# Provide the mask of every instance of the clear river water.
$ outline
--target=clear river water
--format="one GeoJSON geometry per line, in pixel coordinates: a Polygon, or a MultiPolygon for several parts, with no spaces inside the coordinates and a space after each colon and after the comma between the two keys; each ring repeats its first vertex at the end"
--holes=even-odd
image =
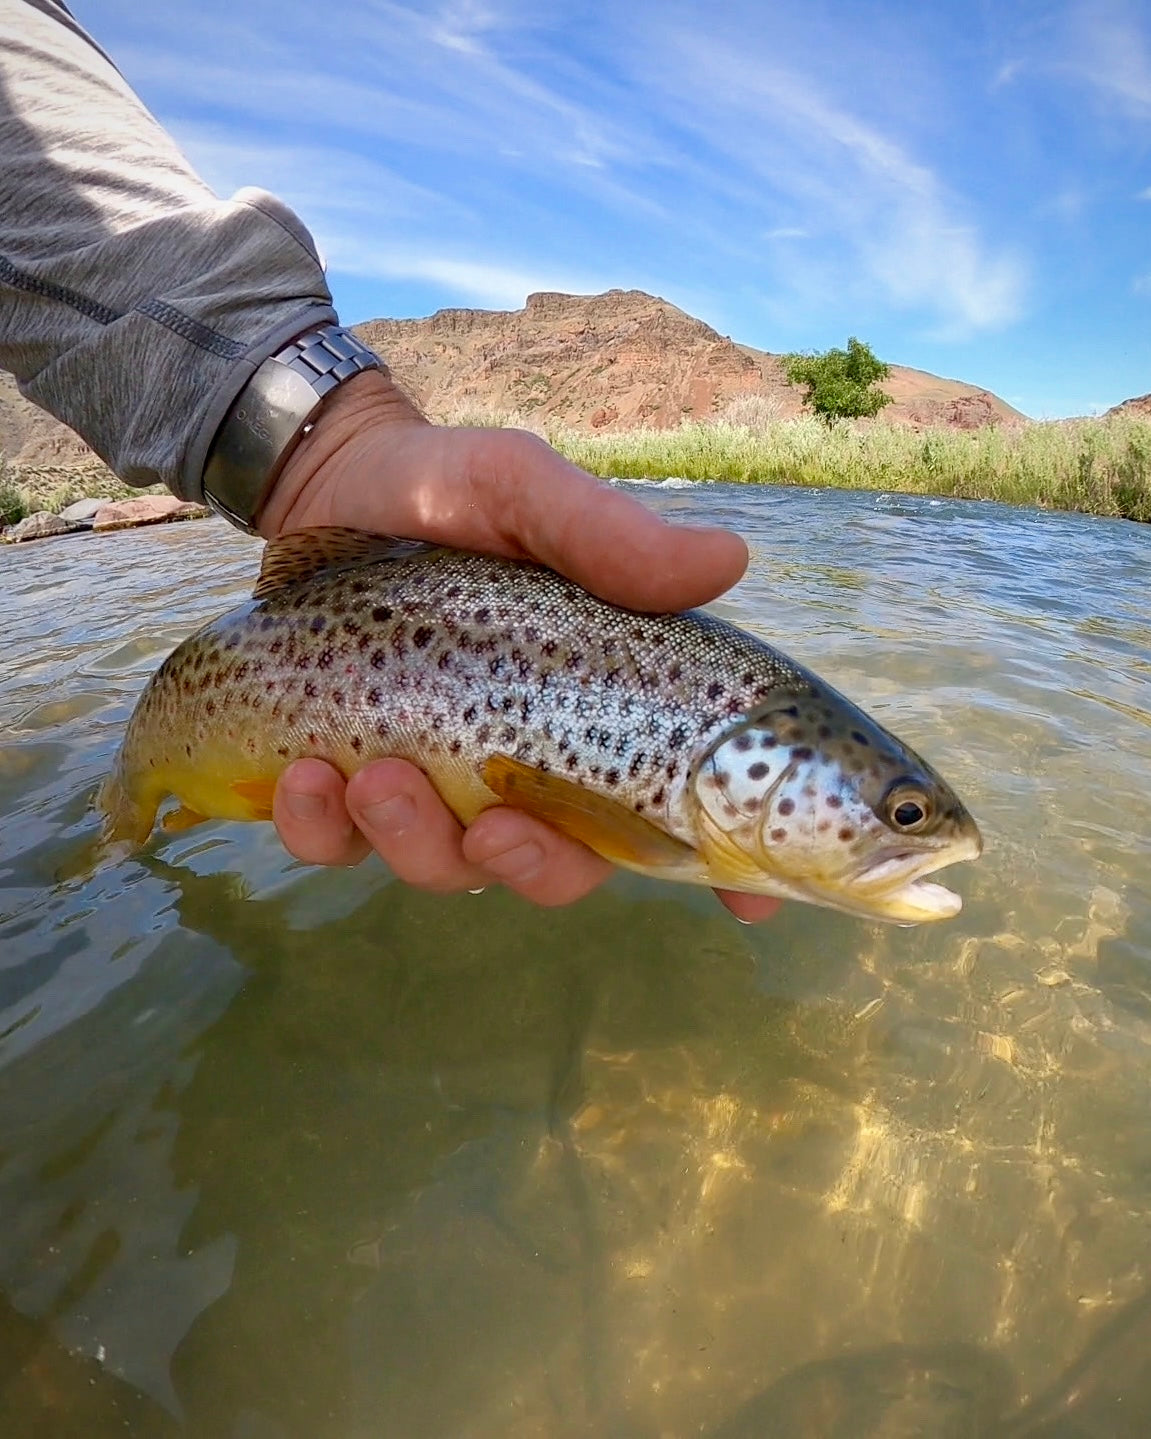
{"type": "Polygon", "coordinates": [[[661,511],[735,526],[754,547],[749,577],[716,608],[807,662],[931,759],[969,804],[988,840],[984,859],[948,874],[966,908],[944,924],[901,930],[793,904],[758,928],[739,926],[709,894],[624,876],[568,911],[538,912],[500,890],[445,900],[402,888],[374,861],[349,871],[307,869],[287,858],[269,826],[216,824],[154,840],[140,855],[88,875],[76,870],[96,827],[89,805],[147,675],[188,631],[241,598],[257,568],[257,545],[213,522],[0,549],[0,1435],[170,1439],[869,1439],[873,1436],[1136,1439],[1151,1423],[1151,527],[906,496],[717,486],[642,488],[661,511]]]}

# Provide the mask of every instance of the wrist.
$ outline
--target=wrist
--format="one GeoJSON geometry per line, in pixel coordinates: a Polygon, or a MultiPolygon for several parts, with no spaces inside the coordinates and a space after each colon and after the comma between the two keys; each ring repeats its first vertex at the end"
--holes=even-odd
{"type": "Polygon", "coordinates": [[[428,422],[385,370],[370,370],[343,383],[326,398],[311,427],[293,451],[262,506],[257,522],[257,532],[267,540],[286,530],[338,522],[331,509],[332,481],[342,467],[341,460],[367,430],[394,426],[397,432],[411,427],[428,428],[428,422]]]}
{"type": "Polygon", "coordinates": [[[361,374],[381,369],[381,359],[344,326],[330,321],[304,330],[265,358],[251,374],[229,407],[213,438],[203,470],[202,489],[205,501],[228,521],[250,533],[256,533],[259,516],[291,455],[314,425],[324,404],[339,388],[361,374]]]}

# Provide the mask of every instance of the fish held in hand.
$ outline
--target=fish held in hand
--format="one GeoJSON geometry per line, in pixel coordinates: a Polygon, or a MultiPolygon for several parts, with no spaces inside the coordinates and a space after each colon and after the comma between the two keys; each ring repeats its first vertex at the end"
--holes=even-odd
{"type": "Polygon", "coordinates": [[[153,676],[133,713],[113,774],[100,792],[108,842],[144,843],[166,796],[181,803],[163,822],[173,830],[210,818],[267,820],[278,775],[304,755],[324,759],[348,776],[373,759],[398,756],[420,766],[462,824],[498,803],[530,812],[618,865],[660,878],[794,899],[905,924],[950,917],[962,907],[959,897],[926,877],[948,864],[977,857],[983,844],[974,821],[946,782],[911,750],[821,679],[756,637],[701,611],[651,616],[608,605],[560,575],[533,564],[331,529],[299,531],[268,544],[253,599],[184,640],[153,676]]]}

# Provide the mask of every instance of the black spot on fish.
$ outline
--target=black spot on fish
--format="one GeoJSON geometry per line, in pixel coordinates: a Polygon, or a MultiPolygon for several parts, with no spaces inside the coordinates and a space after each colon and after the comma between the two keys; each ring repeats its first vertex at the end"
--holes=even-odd
{"type": "Polygon", "coordinates": [[[435,632],[432,628],[425,626],[420,626],[413,632],[412,641],[416,648],[421,650],[426,648],[434,638],[435,632]]]}
{"type": "Polygon", "coordinates": [[[752,737],[747,734],[740,734],[734,741],[734,748],[738,751],[745,752],[751,748],[753,743],[752,737]]]}
{"type": "Polygon", "coordinates": [[[662,786],[655,791],[652,797],[652,804],[659,805],[664,802],[666,794],[666,789],[662,786]]]}
{"type": "Polygon", "coordinates": [[[362,748],[362,741],[359,735],[353,734],[350,738],[350,742],[351,746],[355,752],[359,753],[362,748]]]}
{"type": "Polygon", "coordinates": [[[318,668],[323,669],[327,669],[331,667],[334,661],[334,650],[330,647],[326,647],[318,657],[316,663],[318,668]]]}
{"type": "Polygon", "coordinates": [[[838,809],[842,807],[843,801],[841,797],[837,794],[829,794],[826,799],[827,806],[832,809],[838,809]]]}
{"type": "Polygon", "coordinates": [[[316,684],[309,680],[304,684],[304,693],[307,698],[314,698],[318,692],[316,684]]]}
{"type": "Polygon", "coordinates": [[[377,706],[382,703],[383,696],[382,691],[378,688],[374,688],[367,692],[366,698],[368,703],[373,706],[377,706]]]}
{"type": "Polygon", "coordinates": [[[853,840],[856,834],[855,830],[851,827],[845,825],[838,830],[838,838],[842,841],[847,842],[853,840]]]}
{"type": "Polygon", "coordinates": [[[757,761],[749,766],[747,773],[749,778],[754,781],[759,781],[766,777],[769,772],[769,767],[764,761],[757,761]]]}
{"type": "Polygon", "coordinates": [[[811,747],[803,745],[804,746],[797,746],[792,752],[793,759],[800,761],[807,761],[813,759],[813,751],[811,747]]]}
{"type": "Polygon", "coordinates": [[[471,704],[464,712],[462,717],[464,722],[469,725],[474,724],[477,718],[477,707],[471,704]]]}
{"type": "Polygon", "coordinates": [[[492,615],[491,607],[482,606],[475,611],[473,616],[474,622],[481,626],[486,625],[490,622],[492,615]]]}
{"type": "Polygon", "coordinates": [[[315,634],[321,633],[326,627],[326,621],[323,616],[317,615],[312,620],[310,626],[311,632],[315,634]]]}
{"type": "Polygon", "coordinates": [[[574,771],[578,765],[578,758],[576,753],[573,751],[567,755],[566,762],[566,768],[570,771],[574,771]]]}
{"type": "Polygon", "coordinates": [[[708,687],[706,693],[708,700],[715,701],[722,697],[724,691],[724,687],[719,681],[713,681],[708,687]]]}
{"type": "Polygon", "coordinates": [[[381,649],[377,649],[372,654],[370,658],[370,663],[373,668],[380,669],[384,668],[387,663],[387,655],[385,651],[381,649]]]}
{"type": "Polygon", "coordinates": [[[762,749],[770,749],[777,746],[778,740],[774,734],[765,734],[761,736],[759,743],[762,749]]]}
{"type": "Polygon", "coordinates": [[[785,797],[780,802],[778,808],[780,814],[784,816],[789,816],[794,812],[795,806],[794,800],[789,797],[785,797]]]}
{"type": "Polygon", "coordinates": [[[461,752],[462,746],[462,742],[457,738],[452,740],[449,748],[452,755],[457,755],[461,752]]]}
{"type": "Polygon", "coordinates": [[[331,700],[333,705],[337,707],[343,707],[345,700],[345,693],[341,690],[336,690],[331,692],[331,700]]]}
{"type": "Polygon", "coordinates": [[[868,747],[870,742],[867,736],[858,730],[851,731],[851,738],[858,744],[863,747],[868,747]]]}
{"type": "Polygon", "coordinates": [[[777,827],[771,830],[770,835],[773,842],[780,843],[786,842],[788,835],[786,829],[777,827]]]}
{"type": "Polygon", "coordinates": [[[668,737],[668,745],[670,749],[675,750],[682,748],[685,744],[688,737],[688,733],[686,727],[678,725],[673,728],[668,737]]]}
{"type": "Polygon", "coordinates": [[[387,606],[377,606],[372,609],[371,616],[372,620],[377,623],[384,623],[392,619],[394,612],[392,608],[387,606]]]}

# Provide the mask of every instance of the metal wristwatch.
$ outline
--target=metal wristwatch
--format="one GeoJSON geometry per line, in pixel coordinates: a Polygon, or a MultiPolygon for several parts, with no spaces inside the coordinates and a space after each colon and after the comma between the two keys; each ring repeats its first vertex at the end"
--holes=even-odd
{"type": "Polygon", "coordinates": [[[236,527],[253,534],[260,509],[290,456],[310,428],[326,396],[345,381],[366,370],[383,368],[379,357],[348,330],[333,322],[311,328],[262,362],[233,403],[212,442],[202,479],[206,504],[236,527]]]}

